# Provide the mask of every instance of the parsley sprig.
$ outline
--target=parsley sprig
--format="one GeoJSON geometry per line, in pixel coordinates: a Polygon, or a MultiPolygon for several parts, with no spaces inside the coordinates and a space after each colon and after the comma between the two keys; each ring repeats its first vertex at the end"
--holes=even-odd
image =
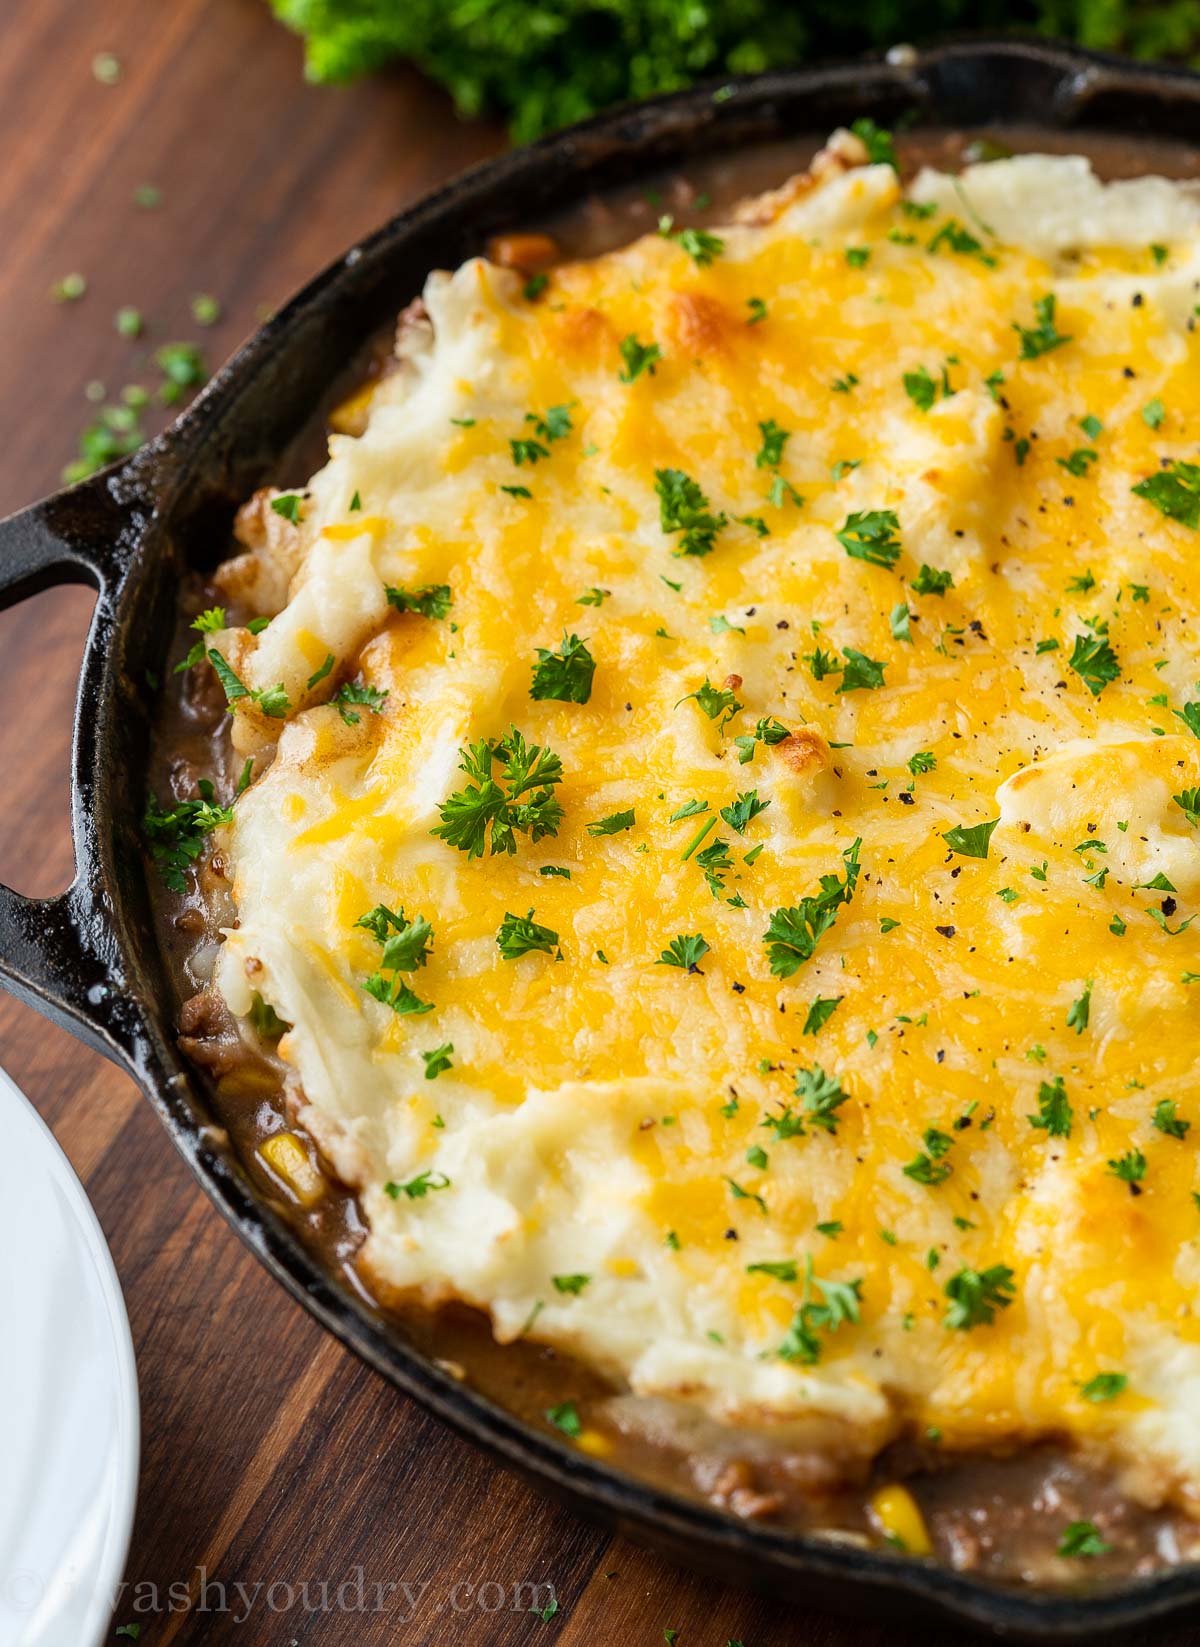
{"type": "Polygon", "coordinates": [[[166,811],[160,809],[154,795],[150,795],[141,823],[153,859],[167,888],[180,894],[187,889],[186,870],[198,860],[203,853],[206,836],[214,829],[232,822],[234,809],[216,804],[213,784],[207,779],[200,779],[197,785],[198,798],[181,802],[166,811]]]}
{"type": "Polygon", "coordinates": [[[370,933],[382,947],[379,968],[365,979],[362,988],[375,999],[401,1016],[422,1015],[433,1010],[433,1003],[422,1000],[412,990],[401,974],[419,969],[426,964],[433,935],[432,925],[421,915],[408,919],[403,907],[397,913],[381,902],[353,923],[370,933]]]}
{"type": "Polygon", "coordinates": [[[859,857],[861,837],[842,853],[845,870],[844,878],[832,873],[820,877],[820,893],[801,899],[798,905],[780,908],[775,911],[763,936],[772,975],[781,978],[791,977],[814,953],[821,937],[834,925],[838,909],[851,901],[860,871],[859,857]]]}
{"type": "Polygon", "coordinates": [[[679,547],[672,552],[678,557],[685,556],[703,557],[712,552],[717,535],[728,523],[725,513],[714,513],[707,497],[697,482],[681,470],[670,468],[655,470],[655,484],[660,506],[660,522],[662,530],[668,534],[682,534],[679,547]]]}
{"type": "Polygon", "coordinates": [[[481,740],[460,750],[459,768],[474,782],[449,796],[439,810],[442,822],[431,833],[468,854],[468,858],[481,857],[490,840],[490,853],[516,853],[515,832],[527,833],[534,842],[556,833],[564,812],[553,791],[563,777],[561,759],[548,748],[528,744],[514,725],[497,743],[481,740]],[[493,776],[493,764],[502,761],[501,784],[493,776]]]}
{"type": "Polygon", "coordinates": [[[589,701],[595,669],[595,661],[588,648],[587,642],[576,634],[564,632],[562,642],[557,649],[538,648],[529,695],[534,700],[549,700],[584,704],[589,701]]]}

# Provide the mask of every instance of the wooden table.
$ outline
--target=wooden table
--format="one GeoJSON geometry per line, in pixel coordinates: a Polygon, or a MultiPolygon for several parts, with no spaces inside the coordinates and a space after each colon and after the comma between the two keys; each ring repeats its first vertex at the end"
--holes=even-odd
{"type": "MultiPolygon", "coordinates": [[[[140,1622],[144,1647],[231,1641],[245,1647],[556,1642],[571,1647],[661,1643],[664,1627],[679,1630],[680,1647],[901,1644],[919,1639],[889,1627],[849,1626],[706,1584],[551,1507],[383,1384],[323,1333],[268,1279],[198,1190],[130,1080],[26,1009],[0,997],[0,1060],[38,1105],[84,1180],[111,1245],[128,1304],[139,1365],[143,1423],[140,1504],[117,1622],[140,1622]],[[560,1610],[549,1622],[530,1615],[524,1583],[553,1584],[560,1610]]],[[[407,72],[344,91],[304,85],[299,43],[270,21],[263,0],[7,0],[0,35],[0,515],[53,488],[94,410],[84,386],[154,382],[147,358],[162,341],[199,339],[214,366],[284,296],[353,240],[441,179],[502,145],[497,129],[457,123],[442,96],[407,72]],[[207,331],[193,321],[190,302],[202,292],[219,298],[223,317],[207,331]],[[119,337],[112,316],[130,304],[146,317],[143,339],[119,337]],[[80,301],[53,302],[51,285],[76,271],[89,283],[80,301]],[[115,84],[96,77],[93,60],[107,52],[121,65],[115,84]],[[156,210],[135,204],[135,191],[150,183],[163,193],[156,210]]],[[[0,878],[35,896],[56,893],[70,879],[67,772],[70,712],[90,595],[64,589],[1,616],[0,878]]]]}

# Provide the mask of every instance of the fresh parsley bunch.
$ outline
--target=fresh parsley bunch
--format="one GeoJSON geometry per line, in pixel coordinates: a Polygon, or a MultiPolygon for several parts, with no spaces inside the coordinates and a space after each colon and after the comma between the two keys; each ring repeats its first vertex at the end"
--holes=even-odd
{"type": "Polygon", "coordinates": [[[456,0],[270,0],[278,17],[306,37],[306,73],[314,81],[346,81],[373,71],[395,57],[409,58],[450,91],[461,114],[495,113],[507,118],[514,141],[526,141],[616,103],[676,90],[700,78],[739,74],[923,39],[951,30],[1033,30],[1076,40],[1089,47],[1127,51],[1136,56],[1188,58],[1200,50],[1200,0],[867,0],[852,9],[831,0],[797,0],[781,6],[769,0],[456,0]]]}

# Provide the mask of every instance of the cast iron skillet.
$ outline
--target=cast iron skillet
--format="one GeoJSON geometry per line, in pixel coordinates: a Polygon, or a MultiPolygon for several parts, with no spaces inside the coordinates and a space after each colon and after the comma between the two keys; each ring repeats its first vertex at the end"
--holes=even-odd
{"type": "Polygon", "coordinates": [[[393,1384],[568,1504],[707,1572],[811,1604],[900,1616],[949,1618],[1029,1639],[1061,1641],[1128,1629],[1200,1601],[1200,1566],[1069,1596],[1003,1588],[926,1563],[745,1523],[621,1475],[535,1431],[441,1372],[322,1270],[214,1139],[208,1096],[174,1047],[173,992],[156,939],[138,836],[155,694],[146,682],[164,675],[182,569],[211,563],[227,547],[234,508],[259,485],[303,478],[288,473],[289,457],[348,360],[419,291],[430,268],[456,266],[499,230],[518,227],[661,166],[790,136],[822,134],[859,116],[958,127],[1011,122],[1197,141],[1200,137],[1200,77],[1049,46],[1009,42],[950,44],[888,62],[831,66],[711,86],[611,114],[475,169],[398,217],[319,276],[245,345],[173,427],[126,463],[0,523],[0,608],[57,583],[82,582],[98,590],[79,686],[73,748],[74,883],[61,897],[31,901],[0,885],[0,983],[133,1074],[211,1198],[274,1275],[332,1332],[393,1384]]]}

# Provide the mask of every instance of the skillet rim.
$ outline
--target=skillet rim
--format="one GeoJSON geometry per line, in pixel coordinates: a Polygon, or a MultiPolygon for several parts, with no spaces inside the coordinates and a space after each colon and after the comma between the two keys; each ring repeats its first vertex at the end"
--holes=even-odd
{"type": "MultiPolygon", "coordinates": [[[[1113,89],[1154,106],[1174,91],[1200,115],[1200,78],[1182,71],[1052,45],[975,39],[928,49],[895,62],[873,59],[715,82],[610,113],[473,168],[415,203],[327,266],[242,346],[177,422],[124,466],[0,524],[0,549],[16,522],[32,518],[58,542],[59,562],[101,589],[81,676],[73,764],[73,820],[79,873],[67,895],[38,905],[49,926],[39,950],[61,949],[41,979],[0,964],[8,984],[125,1067],[149,1098],[193,1172],[229,1222],[281,1284],[330,1331],[378,1373],[490,1453],[585,1513],[635,1531],[680,1561],[715,1560],[723,1576],[803,1597],[815,1585],[834,1607],[847,1580],[882,1606],[889,1596],[903,1595],[920,1615],[950,1618],[1028,1639],[1064,1640],[1128,1629],[1200,1601],[1200,1565],[1081,1594],[1018,1590],[882,1551],[861,1550],[804,1534],[748,1524],[583,1456],[442,1373],[333,1280],[216,1141],[202,1088],[174,1048],[168,1007],[138,991],[142,968],[130,939],[130,910],[115,835],[112,773],[105,771],[121,696],[118,675],[138,587],[152,576],[156,543],[204,461],[206,442],[304,321],[366,261],[389,259],[437,217],[502,197],[566,160],[593,174],[604,158],[637,151],[646,170],[674,144],[681,158],[712,148],[723,124],[758,111],[783,136],[775,102],[789,106],[807,91],[842,92],[865,113],[889,100],[925,105],[936,122],[942,97],[937,79],[1008,70],[1051,76],[1058,90],[1046,130],[1086,123],[1093,98],[1113,89]]],[[[5,947],[8,908],[0,902],[0,948],[5,947]]],[[[1003,119],[988,108],[976,123],[1003,119]]]]}

